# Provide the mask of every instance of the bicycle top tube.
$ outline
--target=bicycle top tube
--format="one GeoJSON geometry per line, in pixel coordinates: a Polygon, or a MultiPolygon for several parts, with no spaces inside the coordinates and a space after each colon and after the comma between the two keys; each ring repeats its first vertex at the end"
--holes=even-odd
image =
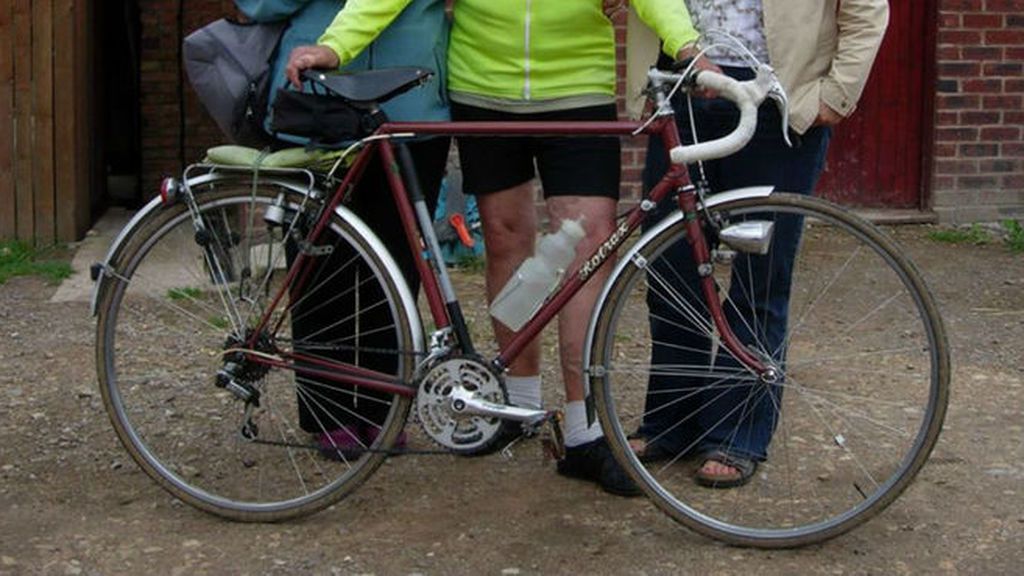
{"type": "MultiPolygon", "coordinates": [[[[379,128],[378,133],[397,135],[406,133],[420,135],[475,136],[499,137],[506,136],[592,136],[596,135],[619,136],[633,135],[642,125],[637,121],[605,121],[601,122],[585,121],[496,121],[492,122],[387,122],[379,128]]],[[[642,133],[651,133],[656,130],[649,130],[642,133]]]]}
{"type": "Polygon", "coordinates": [[[648,74],[658,96],[658,106],[653,120],[647,122],[625,121],[593,122],[584,121],[418,122],[387,122],[377,129],[377,134],[441,135],[471,137],[480,136],[496,137],[507,136],[630,136],[640,134],[660,134],[673,164],[678,166],[725,157],[739,151],[752,138],[757,125],[757,109],[767,97],[776,101],[784,118],[788,116],[788,100],[774,72],[768,67],[760,67],[754,80],[739,81],[719,73],[704,71],[693,77],[695,85],[712,91],[735,104],[739,109],[740,117],[735,129],[724,137],[708,141],[685,146],[681,143],[668,100],[660,91],[661,87],[685,81],[684,76],[652,70],[648,74]]]}

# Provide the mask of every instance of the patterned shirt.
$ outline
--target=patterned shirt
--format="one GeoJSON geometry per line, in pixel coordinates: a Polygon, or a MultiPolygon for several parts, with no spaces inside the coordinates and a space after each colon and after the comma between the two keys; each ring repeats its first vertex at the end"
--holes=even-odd
{"type": "MultiPolygon", "coordinates": [[[[762,0],[685,0],[687,6],[696,29],[702,34],[702,43],[728,43],[717,36],[704,36],[711,30],[721,30],[727,32],[742,42],[761,62],[769,63],[768,49],[764,32],[762,0]]],[[[709,51],[708,55],[711,60],[719,65],[746,66],[747,62],[735,50],[717,48],[709,51]]]]}

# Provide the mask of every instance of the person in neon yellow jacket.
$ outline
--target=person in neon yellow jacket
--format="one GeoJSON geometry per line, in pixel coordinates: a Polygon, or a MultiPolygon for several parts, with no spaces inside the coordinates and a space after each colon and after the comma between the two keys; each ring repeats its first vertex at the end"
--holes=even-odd
{"type": "MultiPolygon", "coordinates": [[[[598,0],[456,0],[448,59],[450,73],[449,88],[452,92],[478,94],[511,100],[536,101],[588,94],[615,95],[616,78],[614,28],[598,0]]],[[[663,40],[666,53],[674,56],[698,37],[680,0],[642,0],[632,2],[639,14],[663,40]]]]}
{"type": "MultiPolygon", "coordinates": [[[[601,0],[455,0],[448,57],[449,89],[454,120],[615,120],[615,31],[601,0]]],[[[489,301],[498,293],[522,261],[532,254],[538,225],[534,203],[534,177],[539,172],[552,231],[565,219],[581,219],[588,236],[577,246],[577,264],[613,231],[620,176],[620,144],[618,138],[476,138],[459,140],[464,192],[476,195],[484,229],[487,263],[486,276],[489,301]]],[[[581,359],[587,321],[608,270],[607,266],[566,307],[559,319],[559,339],[566,398],[566,458],[557,465],[559,474],[597,482],[608,492],[634,496],[640,491],[613,458],[598,425],[588,426],[585,412],[581,359]]],[[[345,16],[338,16],[316,45],[293,50],[287,71],[294,83],[300,71],[307,68],[335,68],[352,58],[371,31],[381,29],[410,0],[349,0],[345,16]]],[[[697,36],[683,2],[677,0],[633,0],[637,13],[663,40],[665,53],[680,58],[691,56],[697,36]]],[[[540,407],[540,342],[533,342],[509,368],[507,385],[511,403],[529,407],[540,407]]],[[[509,342],[514,334],[498,322],[494,326],[500,346],[509,342]]]]}

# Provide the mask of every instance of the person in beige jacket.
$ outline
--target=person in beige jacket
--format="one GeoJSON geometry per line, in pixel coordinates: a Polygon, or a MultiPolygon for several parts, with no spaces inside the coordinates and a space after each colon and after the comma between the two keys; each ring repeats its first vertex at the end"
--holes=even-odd
{"type": "MultiPolygon", "coordinates": [[[[794,147],[788,147],[782,139],[782,117],[772,102],[761,106],[757,133],[744,149],[732,156],[704,164],[711,192],[768,184],[784,191],[811,194],[822,170],[832,128],[853,113],[862,94],[888,22],[887,0],[684,0],[706,46],[719,38],[714,31],[725,31],[743,43],[756,57],[774,68],[790,98],[789,125],[794,147]]],[[[650,378],[644,419],[630,442],[641,457],[647,461],[693,455],[701,459],[694,480],[699,484],[717,489],[741,486],[753,477],[759,462],[765,461],[777,420],[782,386],[771,387],[772,400],[752,386],[725,385],[695,376],[685,380],[654,370],[650,378]]],[[[776,362],[784,362],[792,265],[803,224],[795,219],[776,222],[771,251],[767,256],[739,255],[731,288],[754,291],[756,299],[737,294],[731,299],[738,306],[756,310],[738,310],[735,316],[765,318],[761,327],[732,326],[741,340],[761,342],[766,349],[778,350],[776,362]],[[754,305],[743,304],[752,299],[762,302],[754,305]]],[[[692,328],[672,304],[649,297],[653,365],[705,365],[713,342],[692,328]]],[[[715,98],[693,100],[697,138],[704,141],[723,136],[734,128],[739,114],[731,103],[715,98]]],[[[706,54],[712,64],[701,64],[743,81],[754,76],[740,54],[715,47],[706,54]]],[[[650,189],[667,172],[667,155],[655,136],[648,151],[644,176],[645,189],[650,189]]],[[[682,138],[691,139],[691,128],[683,99],[673,103],[682,138]]],[[[670,254],[673,271],[694,270],[688,248],[670,254]]],[[[643,42],[637,40],[633,27],[628,51],[634,64],[641,57],[643,42]]],[[[698,294],[696,271],[683,280],[698,294]]],[[[657,208],[665,214],[674,208],[672,200],[657,208]]],[[[695,182],[700,172],[692,170],[695,182]]]]}
{"type": "MultiPolygon", "coordinates": [[[[862,94],[888,21],[889,9],[887,0],[826,0],[817,2],[784,0],[760,0],[761,28],[767,51],[766,61],[773,66],[790,99],[790,127],[801,135],[814,125],[834,126],[853,113],[862,94]],[[809,23],[819,23],[812,32],[807,34],[809,23]]],[[[627,53],[631,97],[644,88],[646,70],[658,56],[658,37],[630,14],[627,53]]],[[[745,4],[731,0],[685,0],[688,6],[720,4],[724,7],[745,4]]],[[[616,4],[625,6],[626,0],[605,0],[606,10],[612,13],[616,4]]],[[[695,24],[700,32],[707,34],[710,30],[700,26],[709,23],[706,17],[695,24]]],[[[629,104],[643,103],[636,98],[629,97],[629,104]]]]}

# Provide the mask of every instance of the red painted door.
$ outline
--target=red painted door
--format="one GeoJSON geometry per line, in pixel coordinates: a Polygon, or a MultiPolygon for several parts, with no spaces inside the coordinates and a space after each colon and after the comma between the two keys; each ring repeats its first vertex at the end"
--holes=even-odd
{"type": "Polygon", "coordinates": [[[935,37],[934,0],[919,2],[890,2],[890,24],[863,97],[855,114],[838,126],[834,132],[825,172],[818,186],[819,195],[848,206],[886,208],[919,208],[924,206],[923,154],[926,142],[931,140],[931,123],[926,117],[931,113],[934,94],[931,77],[934,73],[932,66],[926,65],[933,57],[935,37]]]}

